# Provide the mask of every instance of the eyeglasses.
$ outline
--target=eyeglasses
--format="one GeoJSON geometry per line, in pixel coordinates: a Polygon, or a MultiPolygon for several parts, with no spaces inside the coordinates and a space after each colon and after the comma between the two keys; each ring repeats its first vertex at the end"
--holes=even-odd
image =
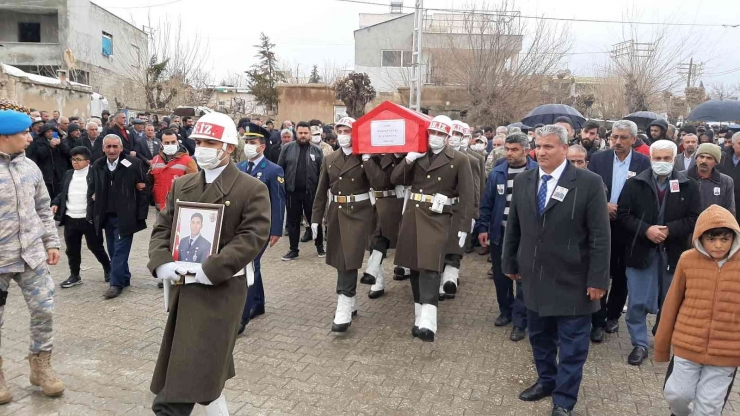
{"type": "Polygon", "coordinates": [[[88,160],[86,159],[76,158],[72,158],[70,159],[72,163],[76,163],[74,162],[80,163],[88,160]]]}

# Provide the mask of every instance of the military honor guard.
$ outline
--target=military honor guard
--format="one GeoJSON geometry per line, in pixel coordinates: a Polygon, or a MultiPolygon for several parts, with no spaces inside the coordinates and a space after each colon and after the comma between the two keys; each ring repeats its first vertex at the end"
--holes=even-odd
{"type": "Polygon", "coordinates": [[[199,118],[190,137],[196,144],[194,155],[202,171],[177,178],[174,182],[164,208],[159,214],[150,240],[148,269],[158,278],[176,282],[169,294],[169,313],[150,389],[156,395],[152,409],[156,415],[190,415],[195,403],[206,405],[207,416],[229,414],[222,392],[226,381],[235,376],[233,353],[238,327],[247,296],[248,265],[256,259],[267,243],[270,232],[270,198],[268,188],[261,181],[241,172],[230,159],[238,142],[236,126],[229,116],[219,113],[211,113],[199,118]],[[195,271],[194,277],[182,284],[181,268],[173,260],[173,222],[176,201],[223,204],[223,218],[217,253],[209,255],[195,271]]]}
{"type": "Polygon", "coordinates": [[[424,153],[410,152],[394,170],[391,177],[392,184],[410,186],[410,193],[402,219],[395,259],[397,265],[411,269],[411,283],[415,306],[415,318],[412,335],[429,342],[434,341],[437,325],[438,290],[440,285],[440,275],[443,270],[448,234],[457,235],[459,247],[463,246],[471,226],[470,214],[475,190],[468,157],[446,145],[451,132],[452,122],[447,116],[436,116],[428,127],[429,139],[429,151],[424,153]],[[453,214],[457,215],[453,221],[453,214]]]}
{"type": "Polygon", "coordinates": [[[243,149],[246,159],[237,165],[238,169],[262,181],[267,187],[269,191],[271,211],[271,224],[269,242],[263,248],[253,263],[255,273],[254,282],[249,288],[238,333],[242,334],[250,320],[265,313],[265,296],[260,264],[262,255],[267,247],[273,247],[279,240],[282,234],[282,229],[286,204],[286,196],[284,182],[284,172],[281,167],[267,159],[264,155],[269,136],[265,134],[265,129],[253,123],[249,123],[246,127],[243,139],[245,143],[243,149]]]}

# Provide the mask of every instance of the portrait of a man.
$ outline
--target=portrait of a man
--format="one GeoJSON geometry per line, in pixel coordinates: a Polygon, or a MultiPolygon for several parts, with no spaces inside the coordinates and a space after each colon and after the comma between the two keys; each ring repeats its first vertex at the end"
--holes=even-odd
{"type": "Polygon", "coordinates": [[[190,229],[190,236],[180,239],[179,250],[179,260],[194,263],[201,263],[209,256],[211,249],[211,242],[201,235],[201,231],[203,227],[203,214],[197,212],[191,215],[189,227],[190,229]]]}

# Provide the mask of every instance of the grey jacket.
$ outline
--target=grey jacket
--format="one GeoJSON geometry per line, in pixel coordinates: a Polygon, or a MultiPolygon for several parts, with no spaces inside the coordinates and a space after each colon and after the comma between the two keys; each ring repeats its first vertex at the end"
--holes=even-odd
{"type": "MultiPolygon", "coordinates": [[[[685,157],[683,151],[676,156],[674,163],[674,168],[679,171],[685,171],[687,170],[685,166],[685,157]]],[[[689,168],[695,163],[695,156],[693,155],[692,154],[691,161],[689,168]]]]}
{"type": "MultiPolygon", "coordinates": [[[[283,145],[277,164],[282,167],[285,173],[285,186],[286,192],[294,192],[295,188],[295,180],[300,150],[297,140],[283,145]]],[[[310,143],[308,143],[309,148],[306,153],[307,161],[306,165],[307,169],[306,176],[306,188],[310,193],[316,190],[323,160],[323,153],[320,147],[310,143]]]]}
{"type": "Polygon", "coordinates": [[[713,204],[718,205],[730,211],[734,216],[736,212],[734,193],[734,182],[731,177],[722,173],[715,167],[712,172],[712,176],[708,179],[699,178],[696,165],[694,163],[687,173],[688,177],[694,179],[698,184],[700,193],[701,209],[702,213],[707,208],[713,204]]]}

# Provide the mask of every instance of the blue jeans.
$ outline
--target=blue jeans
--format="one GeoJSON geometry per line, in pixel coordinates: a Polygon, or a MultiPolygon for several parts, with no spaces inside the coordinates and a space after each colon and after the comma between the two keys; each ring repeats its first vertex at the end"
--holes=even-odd
{"type": "Polygon", "coordinates": [[[528,325],[529,337],[538,374],[538,383],[543,385],[545,389],[552,391],[553,405],[572,410],[576,404],[582,378],[582,371],[588,355],[591,315],[571,316],[553,316],[543,317],[528,308],[528,325]]]}
{"type": "Polygon", "coordinates": [[[627,283],[629,295],[628,300],[628,308],[625,319],[631,339],[633,347],[638,347],[648,348],[648,340],[646,318],[648,313],[654,314],[658,312],[672,280],[673,274],[665,271],[665,264],[661,256],[656,250],[648,267],[644,269],[626,268],[627,283]]]}
{"type": "Polygon", "coordinates": [[[252,286],[248,287],[248,291],[244,309],[243,312],[241,322],[245,325],[249,323],[251,310],[260,308],[264,311],[265,299],[264,290],[261,273],[261,258],[267,246],[266,244],[265,246],[253,262],[254,268],[254,281],[252,286]]]}
{"type": "Polygon", "coordinates": [[[107,247],[111,260],[110,287],[118,287],[122,289],[130,285],[131,274],[129,269],[128,262],[129,255],[133,240],[133,234],[129,235],[120,235],[118,228],[118,217],[107,217],[104,226],[107,247]]]}

